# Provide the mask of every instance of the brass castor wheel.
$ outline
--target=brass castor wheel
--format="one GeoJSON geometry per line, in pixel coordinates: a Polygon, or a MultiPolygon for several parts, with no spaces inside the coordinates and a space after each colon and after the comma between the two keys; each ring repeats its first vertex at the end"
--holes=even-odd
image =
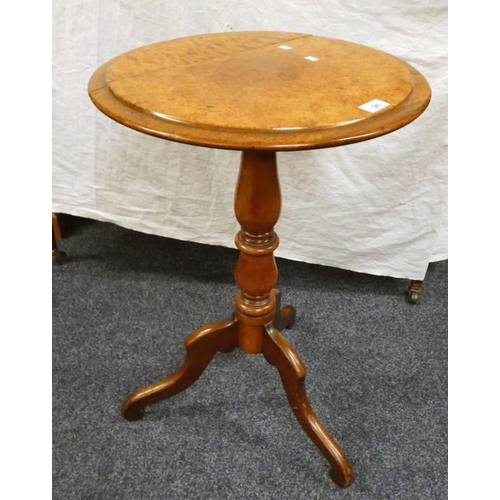
{"type": "Polygon", "coordinates": [[[409,303],[414,304],[416,304],[419,300],[422,290],[423,281],[416,280],[412,280],[409,287],[408,292],[408,299],[409,303]]]}

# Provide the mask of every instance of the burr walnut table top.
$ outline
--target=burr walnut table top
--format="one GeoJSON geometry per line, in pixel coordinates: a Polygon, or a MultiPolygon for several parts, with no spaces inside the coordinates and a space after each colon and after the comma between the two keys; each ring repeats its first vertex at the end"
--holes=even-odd
{"type": "Polygon", "coordinates": [[[148,134],[175,141],[202,146],[230,149],[295,150],[329,147],[366,140],[391,132],[411,122],[424,111],[430,100],[430,88],[424,77],[412,66],[389,54],[351,42],[299,33],[275,32],[232,32],[193,36],[147,45],[120,55],[101,66],[89,81],[89,95],[96,106],[109,117],[126,126],[148,134]]]}

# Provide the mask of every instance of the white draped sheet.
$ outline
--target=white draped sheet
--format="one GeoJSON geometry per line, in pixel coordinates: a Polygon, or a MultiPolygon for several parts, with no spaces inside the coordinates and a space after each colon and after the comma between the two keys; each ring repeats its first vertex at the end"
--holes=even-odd
{"type": "Polygon", "coordinates": [[[99,65],[130,49],[158,41],[207,32],[258,30],[293,31],[344,39],[386,51],[412,64],[429,80],[433,94],[431,104],[421,117],[401,130],[373,140],[342,147],[310,151],[277,153],[283,201],[281,216],[276,228],[281,240],[276,256],[368,273],[411,279],[423,279],[430,261],[447,259],[447,5],[444,0],[426,1],[395,0],[388,2],[321,0],[228,1],[161,0],[53,0],[53,211],[107,221],[145,233],[234,248],[233,239],[238,227],[232,210],[240,153],[179,144],[144,135],[113,122],[94,107],[87,95],[87,81],[99,65]]]}

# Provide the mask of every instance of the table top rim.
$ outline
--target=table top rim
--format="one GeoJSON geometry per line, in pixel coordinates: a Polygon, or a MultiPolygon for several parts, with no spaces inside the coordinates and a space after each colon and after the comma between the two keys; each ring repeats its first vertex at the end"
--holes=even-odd
{"type": "MultiPolygon", "coordinates": [[[[89,81],[88,92],[91,99],[98,109],[110,118],[121,124],[140,132],[173,141],[201,146],[234,150],[257,149],[281,151],[294,150],[317,149],[363,141],[389,133],[406,125],[422,114],[429,104],[431,96],[430,86],[421,73],[408,63],[383,51],[345,40],[302,33],[282,32],[241,31],[243,32],[210,33],[162,41],[125,52],[101,65],[94,73],[89,81]],[[106,76],[109,69],[117,60],[145,48],[170,42],[214,36],[260,34],[292,35],[291,40],[312,37],[333,42],[346,43],[392,57],[408,72],[411,83],[411,92],[397,106],[342,125],[314,127],[296,127],[292,129],[237,128],[203,125],[141,110],[125,102],[114,94],[111,88],[113,81],[107,81],[106,76]]],[[[141,77],[143,73],[126,78],[141,77]]]]}

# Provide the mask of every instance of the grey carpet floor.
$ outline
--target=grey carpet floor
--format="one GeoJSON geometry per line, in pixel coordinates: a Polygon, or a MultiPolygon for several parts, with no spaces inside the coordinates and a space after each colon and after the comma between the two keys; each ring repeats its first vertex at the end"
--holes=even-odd
{"type": "Polygon", "coordinates": [[[184,336],[202,325],[230,315],[236,289],[232,274],[237,255],[236,250],[178,241],[134,232],[111,224],[74,218],[69,232],[59,245],[72,259],[66,264],[53,266],[53,500],[112,499],[128,500],[165,499],[288,499],[441,500],[447,498],[447,262],[432,263],[429,268],[421,301],[412,307],[403,297],[409,281],[369,275],[279,259],[279,283],[284,302],[295,305],[298,313],[294,329],[284,332],[307,366],[306,387],[315,412],[352,461],[356,477],[351,487],[342,491],[330,481],[328,463],[303,432],[288,405],[277,371],[260,356],[248,356],[239,351],[216,356],[202,377],[186,391],[149,408],[143,421],[129,423],[119,415],[122,400],[136,389],[172,374],[184,359],[184,336]]]}

